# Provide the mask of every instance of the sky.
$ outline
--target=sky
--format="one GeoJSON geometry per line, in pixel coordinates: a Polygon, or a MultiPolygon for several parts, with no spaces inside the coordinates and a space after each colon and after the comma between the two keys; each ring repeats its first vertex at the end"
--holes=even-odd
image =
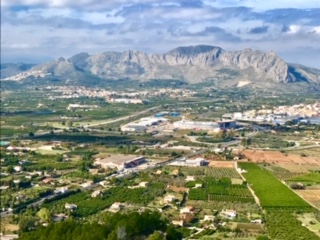
{"type": "Polygon", "coordinates": [[[274,51],[287,62],[301,64],[311,67],[320,68],[320,0],[174,0],[45,0],[1,0],[1,62],[15,62],[38,63],[49,61],[62,57],[68,58],[80,52],[86,52],[93,54],[111,51],[137,50],[149,53],[163,53],[180,46],[187,46],[204,44],[218,46],[228,51],[250,48],[265,51],[274,51]]]}

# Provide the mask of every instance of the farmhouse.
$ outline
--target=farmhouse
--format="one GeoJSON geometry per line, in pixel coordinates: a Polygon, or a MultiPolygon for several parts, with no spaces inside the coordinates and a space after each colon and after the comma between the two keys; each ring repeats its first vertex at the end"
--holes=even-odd
{"type": "Polygon", "coordinates": [[[204,215],[204,217],[203,221],[214,221],[215,217],[214,215],[204,215]]]}
{"type": "Polygon", "coordinates": [[[103,168],[117,168],[118,170],[122,170],[122,169],[134,167],[146,161],[144,156],[128,155],[122,155],[118,154],[120,155],[116,155],[102,159],[96,159],[94,163],[94,164],[103,168]]]}
{"type": "Polygon", "coordinates": [[[185,180],[186,182],[191,181],[195,181],[195,177],[193,176],[187,176],[185,180]]]}
{"type": "Polygon", "coordinates": [[[68,187],[59,187],[61,188],[56,188],[53,193],[56,194],[63,194],[68,192],[68,187]]]}
{"type": "Polygon", "coordinates": [[[140,182],[139,185],[139,187],[143,187],[144,188],[148,186],[148,182],[140,182]]]}
{"type": "Polygon", "coordinates": [[[251,220],[250,223],[262,224],[263,220],[262,222],[262,219],[253,219],[255,220],[251,220]]]}
{"type": "Polygon", "coordinates": [[[171,224],[172,223],[174,225],[182,226],[183,228],[184,224],[184,221],[182,220],[172,220],[171,224]]]}
{"type": "Polygon", "coordinates": [[[65,209],[69,209],[72,210],[77,209],[77,205],[73,204],[66,203],[65,205],[65,209]]]}
{"type": "Polygon", "coordinates": [[[166,203],[170,203],[174,201],[176,199],[175,196],[171,195],[168,195],[164,197],[164,202],[166,203]]]}
{"type": "Polygon", "coordinates": [[[196,209],[192,206],[187,206],[185,207],[180,209],[180,214],[187,213],[193,213],[195,210],[196,209]]]}
{"type": "Polygon", "coordinates": [[[110,206],[109,211],[113,212],[117,212],[124,208],[125,205],[124,204],[119,202],[116,202],[114,203],[110,206]]]}
{"type": "Polygon", "coordinates": [[[94,198],[99,196],[103,194],[102,193],[101,190],[94,190],[96,191],[92,192],[91,197],[93,197],[94,198]]]}
{"type": "Polygon", "coordinates": [[[234,210],[227,210],[229,209],[225,210],[220,213],[221,215],[222,216],[223,216],[229,219],[233,219],[237,216],[237,212],[234,210]]]}

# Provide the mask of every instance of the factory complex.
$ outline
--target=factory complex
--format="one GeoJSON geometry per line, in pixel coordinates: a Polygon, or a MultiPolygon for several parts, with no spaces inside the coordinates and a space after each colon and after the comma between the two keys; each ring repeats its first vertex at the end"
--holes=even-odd
{"type": "Polygon", "coordinates": [[[216,131],[235,128],[237,127],[236,120],[228,119],[224,120],[220,119],[219,121],[197,121],[185,120],[183,115],[181,120],[175,121],[174,118],[180,116],[180,114],[176,112],[161,112],[154,115],[154,116],[142,118],[137,121],[132,122],[121,126],[121,131],[126,132],[145,132],[149,130],[156,130],[159,132],[166,131],[167,129],[171,129],[175,130],[182,129],[199,130],[216,131]],[[169,119],[162,116],[174,117],[169,119]]]}
{"type": "Polygon", "coordinates": [[[117,154],[119,155],[116,155],[101,159],[99,158],[94,161],[94,165],[99,166],[106,169],[109,168],[115,168],[119,170],[123,170],[122,169],[135,167],[145,162],[146,162],[146,160],[144,156],[128,155],[123,155],[117,154]]]}
{"type": "Polygon", "coordinates": [[[142,132],[146,130],[147,130],[148,127],[159,125],[159,124],[167,122],[167,120],[166,118],[158,117],[148,117],[146,118],[142,118],[138,121],[126,124],[121,127],[121,131],[126,132],[142,132]]]}
{"type": "Polygon", "coordinates": [[[229,129],[234,128],[237,126],[235,120],[222,120],[215,122],[209,122],[191,121],[182,120],[173,123],[174,127],[180,129],[185,129],[202,130],[206,130],[213,131],[223,129],[229,129]]]}

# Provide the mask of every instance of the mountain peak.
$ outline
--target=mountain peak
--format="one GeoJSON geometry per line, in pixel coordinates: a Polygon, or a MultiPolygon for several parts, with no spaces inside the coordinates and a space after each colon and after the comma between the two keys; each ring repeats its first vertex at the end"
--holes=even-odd
{"type": "Polygon", "coordinates": [[[226,51],[219,47],[207,45],[197,45],[195,46],[185,46],[176,48],[164,54],[147,54],[143,52],[129,50],[122,52],[108,52],[92,55],[83,52],[75,55],[67,60],[61,58],[57,61],[36,66],[30,70],[39,70],[44,73],[52,73],[53,77],[59,77],[62,79],[70,78],[75,80],[80,79],[87,82],[89,76],[106,80],[128,79],[146,81],[153,79],[181,80],[191,84],[211,80],[222,86],[228,86],[231,82],[235,83],[244,80],[255,86],[271,87],[278,83],[289,83],[298,82],[320,84],[320,71],[307,68],[303,69],[298,66],[290,66],[278,56],[275,52],[271,51],[267,53],[259,50],[246,49],[238,51],[226,51]]]}
{"type": "Polygon", "coordinates": [[[219,47],[207,45],[198,45],[194,46],[184,46],[178,47],[168,52],[167,55],[185,55],[192,56],[197,55],[201,53],[205,53],[210,52],[214,50],[223,51],[223,49],[219,47]]]}

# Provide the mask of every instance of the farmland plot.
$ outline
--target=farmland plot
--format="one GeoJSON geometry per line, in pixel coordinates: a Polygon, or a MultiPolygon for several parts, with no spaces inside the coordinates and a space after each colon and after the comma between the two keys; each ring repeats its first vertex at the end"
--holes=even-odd
{"type": "Polygon", "coordinates": [[[237,165],[248,172],[243,174],[247,181],[251,186],[255,193],[259,199],[262,207],[279,207],[302,208],[309,208],[310,206],[292,191],[269,172],[253,163],[246,162],[242,162],[237,165]]]}

